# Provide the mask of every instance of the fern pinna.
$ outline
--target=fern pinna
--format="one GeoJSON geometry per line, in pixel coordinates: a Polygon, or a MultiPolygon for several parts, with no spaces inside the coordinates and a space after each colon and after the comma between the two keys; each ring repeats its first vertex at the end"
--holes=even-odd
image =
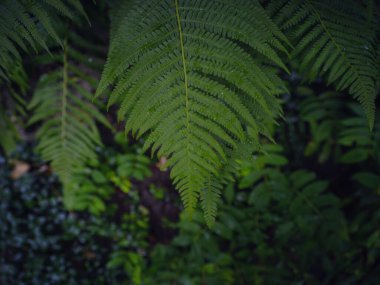
{"type": "Polygon", "coordinates": [[[206,220],[210,225],[215,217],[217,190],[207,189],[223,178],[220,173],[238,145],[248,142],[257,142],[260,135],[269,136],[268,128],[280,111],[276,96],[284,90],[282,82],[273,71],[272,66],[285,67],[278,53],[286,53],[288,44],[286,38],[270,19],[258,1],[212,1],[152,0],[146,1],[123,1],[115,8],[109,57],[97,91],[98,95],[104,92],[109,85],[114,85],[108,105],[120,102],[118,117],[126,120],[126,131],[145,138],[145,148],[150,148],[160,156],[167,156],[173,180],[180,193],[186,209],[191,210],[195,208],[200,194],[206,214],[206,220]]]}
{"type": "Polygon", "coordinates": [[[79,53],[73,50],[71,53],[71,48],[65,40],[63,53],[47,58],[50,63],[54,63],[55,58],[62,67],[43,75],[40,79],[34,93],[34,95],[29,105],[29,109],[33,110],[33,116],[29,119],[29,124],[41,123],[36,136],[39,141],[36,150],[40,152],[43,159],[50,162],[53,169],[59,176],[64,186],[64,201],[67,207],[70,208],[71,202],[71,194],[70,190],[75,186],[73,176],[77,171],[81,171],[87,161],[98,159],[95,150],[97,146],[101,145],[100,137],[96,123],[97,121],[109,127],[109,124],[105,117],[101,114],[98,108],[92,102],[92,93],[88,88],[95,85],[96,79],[92,75],[88,74],[78,67],[79,64],[70,60],[70,54],[73,59],[80,59],[79,53]]]}

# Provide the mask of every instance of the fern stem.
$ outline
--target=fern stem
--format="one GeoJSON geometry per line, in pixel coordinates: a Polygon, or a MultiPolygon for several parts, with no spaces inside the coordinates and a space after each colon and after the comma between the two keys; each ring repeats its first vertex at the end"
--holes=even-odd
{"type": "Polygon", "coordinates": [[[68,89],[67,91],[68,80],[68,76],[67,51],[67,37],[64,41],[63,54],[63,75],[62,92],[62,96],[61,117],[61,136],[63,147],[66,147],[65,141],[66,133],[66,129],[67,101],[67,97],[68,89]]]}
{"type": "Polygon", "coordinates": [[[184,76],[185,94],[185,99],[186,119],[186,127],[189,134],[190,129],[189,116],[189,106],[188,85],[188,80],[187,75],[186,60],[184,47],[183,34],[180,17],[179,12],[179,5],[178,0],[175,0],[176,15],[178,28],[179,32],[180,45],[181,49],[182,63],[184,76]]]}
{"type": "Polygon", "coordinates": [[[326,26],[319,13],[314,7],[313,4],[308,1],[307,0],[307,4],[313,12],[317,18],[318,21],[320,22],[321,26],[328,36],[334,45],[344,58],[345,56],[345,54],[338,44],[335,40],[335,39],[331,34],[326,26]]]}
{"type": "MultiPolygon", "coordinates": [[[[192,169],[190,165],[190,149],[189,151],[190,141],[189,137],[190,135],[190,126],[189,105],[189,101],[188,82],[187,73],[186,60],[182,28],[181,23],[179,11],[179,4],[178,0],[175,0],[176,15],[179,34],[180,45],[181,51],[182,62],[184,78],[185,96],[186,123],[186,151],[187,157],[186,159],[188,171],[192,173],[192,169]]],[[[191,204],[186,207],[191,218],[192,214],[192,211],[194,206],[195,205],[191,204]]],[[[187,191],[195,191],[195,189],[190,189],[187,191]]],[[[189,172],[189,177],[193,176],[189,172]]]]}

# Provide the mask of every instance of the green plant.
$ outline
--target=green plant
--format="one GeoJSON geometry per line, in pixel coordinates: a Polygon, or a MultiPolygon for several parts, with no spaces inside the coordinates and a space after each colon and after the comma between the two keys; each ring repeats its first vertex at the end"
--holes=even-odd
{"type": "MultiPolygon", "coordinates": [[[[220,207],[220,214],[212,229],[204,228],[203,218],[200,211],[196,211],[192,220],[187,219],[183,214],[177,226],[179,232],[171,244],[156,246],[151,254],[151,264],[144,275],[146,284],[162,283],[167,284],[309,284],[376,284],[380,272],[380,268],[376,263],[380,258],[378,248],[378,231],[375,225],[379,220],[377,206],[380,200],[377,193],[379,177],[369,173],[357,173],[344,187],[357,182],[363,186],[354,185],[355,192],[349,197],[343,195],[351,190],[346,190],[341,197],[337,193],[341,189],[332,186],[333,179],[321,179],[319,175],[305,169],[288,170],[293,167],[291,158],[287,159],[279,146],[265,145],[267,154],[257,154],[254,160],[241,162],[241,168],[237,185],[230,185],[225,189],[224,200],[220,207]]],[[[344,183],[347,178],[343,176],[339,178],[339,185],[344,183]]]]}
{"type": "Polygon", "coordinates": [[[366,123],[363,115],[363,111],[356,104],[352,104],[348,106],[352,114],[341,122],[343,127],[339,133],[338,143],[344,147],[355,146],[355,148],[351,149],[347,152],[340,158],[343,163],[356,163],[361,162],[367,160],[371,156],[379,165],[380,159],[379,147],[380,133],[380,127],[379,120],[376,121],[376,125],[373,132],[371,134],[366,127],[366,123]]]}
{"type": "Polygon", "coordinates": [[[5,0],[0,5],[0,51],[1,55],[0,60],[0,80],[14,79],[10,70],[14,69],[15,63],[19,64],[22,56],[19,51],[30,52],[31,49],[36,52],[42,48],[48,51],[48,40],[52,39],[58,43],[63,47],[63,41],[57,30],[59,29],[59,24],[64,22],[63,19],[70,19],[76,21],[82,17],[87,17],[80,2],[76,0],[68,0],[35,1],[5,0]]]}
{"type": "Polygon", "coordinates": [[[370,1],[363,3],[356,1],[308,1],[295,1],[271,1],[272,6],[270,10],[276,22],[289,37],[295,45],[293,53],[293,58],[300,63],[299,69],[312,80],[322,76],[326,78],[328,83],[334,83],[339,91],[346,89],[364,106],[371,130],[374,122],[376,89],[375,88],[376,76],[375,47],[377,23],[375,19],[377,11],[370,1]]]}
{"type": "MultiPolygon", "coordinates": [[[[54,170],[59,176],[66,190],[65,201],[68,206],[71,202],[67,200],[70,198],[73,186],[72,176],[84,167],[86,161],[98,159],[95,152],[96,147],[101,145],[101,141],[96,122],[98,122],[110,127],[109,123],[105,117],[101,114],[96,105],[91,102],[92,97],[91,90],[88,90],[88,86],[94,86],[96,79],[91,74],[87,74],[82,70],[76,67],[69,57],[72,54],[67,39],[64,41],[63,52],[56,55],[56,59],[61,67],[42,76],[37,85],[32,99],[28,107],[34,112],[33,116],[29,119],[29,124],[42,123],[36,135],[39,142],[37,149],[41,154],[43,159],[50,162],[54,170]]],[[[75,53],[73,59],[80,63],[82,58],[75,53]]],[[[52,60],[48,61],[51,65],[52,60]]]]}
{"type": "Polygon", "coordinates": [[[270,136],[268,130],[279,110],[274,95],[284,92],[283,84],[276,77],[277,70],[268,66],[275,66],[287,70],[282,56],[292,47],[287,38],[296,45],[291,57],[299,64],[298,70],[306,72],[310,79],[326,75],[328,82],[336,83],[337,89],[348,89],[363,105],[368,118],[370,129],[373,129],[376,72],[374,56],[375,29],[374,10],[368,11],[354,1],[341,5],[338,1],[331,3],[307,1],[271,1],[267,8],[274,22],[259,3],[255,1],[232,2],[228,1],[164,1],[159,4],[151,1],[134,3],[128,0],[123,8],[113,13],[113,31],[109,56],[97,93],[102,93],[109,84],[116,85],[109,98],[109,106],[120,100],[119,118],[126,118],[126,129],[139,137],[146,134],[146,146],[159,156],[167,156],[172,176],[187,209],[193,209],[200,194],[207,220],[210,225],[215,217],[215,201],[219,195],[221,170],[240,143],[259,144],[259,135],[270,136]],[[137,52],[125,55],[130,49],[137,52]],[[285,35],[280,32],[277,26],[283,30],[285,35]]]}
{"type": "Polygon", "coordinates": [[[75,210],[87,210],[94,215],[99,215],[107,211],[107,203],[111,200],[118,189],[133,199],[137,199],[137,193],[133,190],[132,179],[141,180],[150,176],[151,172],[149,168],[151,162],[147,157],[140,153],[142,148],[137,145],[133,146],[128,146],[122,133],[115,134],[115,140],[122,149],[122,153],[113,149],[106,149],[98,152],[96,159],[92,160],[90,164],[85,166],[83,170],[76,172],[73,178],[75,182],[69,194],[68,203],[68,208],[75,210]]]}
{"type": "MultiPolygon", "coordinates": [[[[171,167],[172,178],[181,194],[185,207],[190,210],[194,208],[200,194],[203,204],[210,204],[209,199],[215,199],[215,195],[205,195],[208,180],[218,179],[219,171],[227,161],[233,149],[240,143],[258,143],[259,134],[268,135],[268,128],[280,110],[275,96],[284,89],[280,81],[273,72],[269,72],[269,63],[285,68],[277,53],[286,51],[285,45],[287,41],[259,4],[254,2],[225,3],[200,1],[186,4],[175,1],[149,1],[130,3],[125,0],[123,8],[116,7],[113,24],[118,24],[112,37],[109,58],[98,89],[98,94],[102,93],[110,83],[117,85],[109,97],[109,106],[120,100],[121,104],[118,114],[119,118],[126,118],[126,131],[131,131],[139,137],[147,133],[145,149],[152,147],[152,153],[168,157],[167,165],[171,167]],[[248,10],[257,15],[254,20],[248,10]],[[231,9],[237,16],[230,16],[231,9]],[[119,10],[129,11],[121,15],[119,10]],[[209,12],[217,9],[218,14],[209,12]],[[126,55],[129,50],[136,51],[126,55]],[[248,31],[243,34],[240,30],[248,31]]],[[[207,216],[210,224],[215,215],[215,208],[207,216]]]]}
{"type": "MultiPolygon", "coordinates": [[[[66,284],[71,285],[81,284],[85,285],[96,284],[102,285],[123,284],[131,284],[132,278],[123,268],[107,266],[118,252],[128,252],[130,256],[137,255],[144,259],[147,248],[148,225],[147,210],[141,207],[139,198],[133,190],[128,194],[119,191],[122,199],[101,196],[101,201],[106,205],[106,209],[100,214],[89,207],[67,211],[62,202],[63,190],[57,176],[49,170],[48,166],[32,151],[32,147],[23,145],[18,147],[9,158],[0,157],[0,283],[12,285],[39,285],[43,284],[56,285],[66,284]],[[20,176],[11,178],[14,170],[17,166],[17,161],[29,165],[29,169],[20,176]],[[127,209],[124,204],[128,205],[127,209]]],[[[95,181],[90,178],[86,181],[95,185],[95,181]]],[[[116,195],[116,189],[112,188],[112,194],[116,195]]]]}
{"type": "MultiPolygon", "coordinates": [[[[260,145],[274,140],[276,125],[283,116],[280,95],[286,94],[293,75],[298,73],[304,81],[323,80],[340,90],[349,92],[363,107],[370,131],[375,127],[375,99],[379,89],[379,4],[375,1],[298,1],[277,1],[183,0],[147,1],[128,0],[100,1],[98,8],[88,2],[83,7],[80,1],[42,1],[5,1],[1,2],[0,31],[1,71],[2,87],[5,91],[24,85],[23,72],[32,77],[37,69],[41,79],[36,88],[30,83],[35,95],[30,105],[38,111],[32,120],[42,126],[37,136],[43,157],[51,162],[69,193],[74,183],[71,178],[95,156],[95,147],[102,144],[95,121],[108,124],[100,112],[107,105],[111,119],[125,120],[125,131],[144,140],[144,150],[149,149],[160,158],[166,158],[173,182],[179,191],[186,210],[191,214],[200,199],[208,225],[214,224],[217,209],[224,187],[233,180],[238,161],[260,151],[260,145]],[[92,43],[81,45],[88,40],[90,34],[98,34],[104,38],[110,37],[107,63],[91,64],[85,54],[93,52],[92,43]],[[49,67],[39,69],[29,64],[37,56],[27,56],[33,47],[38,51],[41,47],[52,54],[49,67]],[[89,102],[97,81],[90,78],[104,66],[104,70],[95,96],[107,94],[108,104],[101,100],[89,102]],[[39,90],[61,86],[56,96],[44,96],[39,90]],[[53,110],[36,105],[50,106],[49,103],[61,104],[62,110],[52,115],[53,110]],[[103,27],[93,29],[80,21],[84,18],[103,27]],[[100,15],[105,6],[109,7],[110,23],[100,15]],[[62,43],[63,53],[57,53],[52,42],[62,43]],[[45,130],[57,120],[63,122],[52,130],[45,130]],[[82,36],[70,37],[81,31],[82,36]],[[70,52],[76,62],[72,65],[70,52]],[[20,64],[25,54],[25,65],[20,64]],[[63,147],[70,143],[74,148],[63,147]]],[[[331,143],[326,140],[336,127],[334,118],[307,118],[307,124],[314,124],[313,132],[324,132],[307,151],[310,155],[322,146],[321,162],[329,156],[331,143]],[[322,126],[315,126],[323,120],[322,126]]],[[[358,154],[362,161],[373,154],[366,145],[343,155],[343,161],[353,161],[350,157],[358,154]]],[[[2,141],[10,151],[15,132],[10,131],[2,141]]],[[[353,119],[344,123],[348,133],[358,129],[353,119]]],[[[11,131],[13,122],[2,116],[0,123],[11,131]]],[[[347,137],[343,129],[338,144],[344,150],[347,137]]],[[[361,140],[370,139],[367,131],[361,132],[361,140]]],[[[348,100],[343,95],[338,101],[348,100]]],[[[365,127],[361,118],[360,128],[365,127]]],[[[326,101],[335,96],[330,94],[326,101]]]]}

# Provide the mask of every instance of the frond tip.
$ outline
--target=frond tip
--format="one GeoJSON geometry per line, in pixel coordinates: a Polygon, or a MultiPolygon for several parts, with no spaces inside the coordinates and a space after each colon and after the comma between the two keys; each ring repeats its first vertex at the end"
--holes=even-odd
{"type": "Polygon", "coordinates": [[[285,89],[281,81],[270,66],[276,65],[285,69],[279,53],[286,52],[288,43],[285,37],[270,19],[258,1],[237,1],[148,0],[144,1],[122,1],[124,6],[116,10],[127,11],[122,17],[118,11],[113,18],[111,45],[107,62],[97,92],[98,96],[111,85],[115,86],[109,98],[109,105],[120,103],[119,118],[126,120],[126,129],[139,137],[145,136],[145,149],[149,148],[160,156],[167,156],[173,181],[180,193],[186,209],[191,212],[196,206],[200,194],[207,220],[211,222],[216,212],[216,203],[220,187],[206,188],[207,181],[220,181],[221,171],[229,158],[229,153],[241,142],[252,136],[256,143],[259,134],[268,135],[268,128],[280,111],[276,96],[285,89]],[[247,129],[254,130],[248,134],[247,129]]]}

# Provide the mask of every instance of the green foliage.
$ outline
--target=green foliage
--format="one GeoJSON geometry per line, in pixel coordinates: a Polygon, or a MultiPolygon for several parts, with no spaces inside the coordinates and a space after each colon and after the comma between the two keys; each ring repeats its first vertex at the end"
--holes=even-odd
{"type": "MultiPolygon", "coordinates": [[[[77,172],[74,178],[75,183],[70,190],[70,209],[77,210],[87,210],[94,215],[99,215],[105,212],[107,208],[106,204],[111,200],[115,193],[115,189],[118,189],[124,193],[132,197],[137,198],[137,193],[133,191],[131,179],[142,180],[150,176],[151,172],[149,168],[150,160],[145,156],[139,153],[142,149],[138,146],[128,147],[122,138],[123,143],[118,145],[122,148],[122,152],[111,149],[107,149],[99,154],[97,159],[93,160],[82,170],[77,172]]],[[[116,136],[116,140],[124,134],[118,133],[116,136]]]]}
{"type": "Polygon", "coordinates": [[[15,125],[12,122],[9,117],[6,116],[6,112],[1,107],[0,109],[0,128],[2,131],[2,133],[0,137],[0,146],[3,148],[6,153],[10,153],[16,146],[16,142],[18,137],[15,125]]]}
{"type": "MultiPolygon", "coordinates": [[[[73,174],[81,172],[96,159],[95,149],[110,137],[106,131],[98,131],[98,123],[109,125],[108,121],[124,121],[126,134],[144,139],[144,152],[148,149],[161,160],[167,161],[163,168],[170,168],[172,179],[189,214],[195,210],[199,199],[207,225],[212,226],[226,185],[233,183],[240,161],[268,152],[272,158],[260,158],[268,168],[285,164],[277,150],[265,150],[267,141],[273,143],[279,129],[283,137],[287,130],[275,128],[285,114],[280,110],[289,96],[300,104],[302,110],[288,130],[298,129],[308,136],[308,142],[284,146],[285,151],[296,151],[298,164],[305,154],[311,161],[317,153],[320,164],[340,162],[347,165],[380,160],[378,149],[379,132],[375,122],[375,100],[380,84],[379,76],[380,8],[376,1],[322,1],[196,0],[118,0],[93,3],[74,0],[33,1],[28,0],[4,1],[0,5],[0,72],[2,103],[0,118],[2,148],[10,153],[18,138],[25,139],[35,136],[39,141],[38,150],[52,165],[67,189],[65,199],[67,205],[73,204],[74,196],[83,197],[82,210],[89,203],[102,212],[105,206],[91,194],[93,186],[83,187],[84,181],[74,182],[73,174]],[[301,87],[297,94],[287,94],[295,78],[320,84],[322,79],[335,86],[335,90],[310,92],[301,87]],[[103,74],[95,95],[99,96],[112,89],[107,103],[102,100],[90,102],[98,82],[97,75],[103,68],[103,74]],[[368,122],[356,105],[345,105],[347,91],[362,105],[368,122]],[[23,108],[24,102],[35,111],[33,117],[15,110],[23,108]],[[104,62],[107,39],[110,39],[107,64],[104,62]],[[28,118],[31,125],[25,132],[22,120],[28,118]],[[110,111],[106,119],[101,113],[106,105],[110,111]],[[92,22],[92,27],[81,22],[84,18],[92,22]],[[30,55],[32,50],[43,55],[30,55]],[[109,9],[109,19],[103,15],[109,9]],[[86,189],[78,195],[78,188],[86,189]]],[[[144,156],[129,154],[118,158],[114,177],[95,172],[91,175],[99,183],[111,182],[128,193],[130,185],[125,183],[126,175],[143,180],[149,173],[139,164],[149,164],[144,156]]]]}
{"type": "MultiPolygon", "coordinates": [[[[292,93],[284,105],[285,111],[295,106],[295,110],[289,111],[275,134],[277,144],[263,140],[260,151],[255,151],[253,157],[241,157],[237,161],[236,184],[232,178],[225,179],[227,186],[221,189],[222,202],[218,204],[219,214],[211,229],[205,226],[204,217],[199,208],[195,210],[190,221],[183,212],[178,223],[168,224],[179,232],[174,232],[174,238],[163,244],[157,244],[148,229],[153,223],[139,197],[142,191],[139,178],[151,167],[142,156],[140,145],[126,146],[124,134],[117,134],[115,148],[99,151],[100,159],[90,162],[85,171],[77,174],[82,189],[88,187],[84,192],[97,197],[106,206],[100,212],[94,203],[68,213],[60,205],[59,186],[55,178],[33,159],[24,156],[29,152],[23,151],[18,159],[32,164],[31,172],[14,181],[10,179],[10,170],[0,156],[0,186],[2,197],[0,209],[8,219],[0,221],[2,232],[8,238],[0,239],[5,258],[1,276],[6,284],[95,284],[238,284],[362,284],[377,285],[380,274],[379,235],[380,212],[379,185],[380,162],[377,155],[380,149],[377,126],[368,138],[363,131],[368,132],[367,120],[360,106],[348,100],[332,105],[342,95],[329,92],[307,92],[319,89],[314,86],[309,90],[304,87],[292,93]],[[365,161],[354,163],[343,163],[341,157],[357,148],[365,149],[368,154],[365,161]],[[319,141],[315,127],[327,120],[333,127],[332,137],[325,136],[319,141]],[[116,175],[120,163],[128,165],[125,179],[119,184],[109,177],[116,175]],[[302,156],[308,147],[308,139],[320,142],[318,148],[307,157],[302,156]],[[320,150],[325,149],[326,145],[333,150],[324,161],[319,159],[320,150]],[[47,228],[63,218],[62,230],[47,228]],[[128,192],[122,190],[123,181],[131,181],[128,192]],[[311,109],[302,103],[307,93],[311,109]],[[295,147],[293,153],[287,146],[288,138],[295,147]],[[320,103],[327,112],[316,112],[320,103]],[[297,157],[302,157],[301,168],[298,164],[297,157]],[[48,256],[44,253],[54,247],[48,256]],[[15,222],[24,226],[14,227],[15,222]],[[66,247],[74,249],[68,253],[66,247]],[[285,131],[286,137],[279,135],[285,131]]],[[[155,184],[149,187],[151,191],[169,192],[155,184]]],[[[163,201],[162,196],[155,194],[156,201],[163,201]]],[[[177,203],[166,198],[165,205],[177,203]]],[[[80,202],[80,191],[76,196],[80,202]]]]}
{"type": "Polygon", "coordinates": [[[24,69],[19,62],[15,62],[11,71],[9,71],[9,75],[12,81],[17,84],[13,85],[8,82],[3,86],[0,97],[0,128],[2,131],[0,138],[0,147],[9,155],[15,148],[20,136],[18,130],[23,125],[22,120],[26,115],[26,101],[25,94],[28,87],[28,81],[26,73],[24,69]]]}
{"type": "Polygon", "coordinates": [[[0,7],[0,80],[9,79],[11,71],[14,67],[15,62],[19,63],[22,57],[21,52],[29,52],[33,49],[36,53],[41,48],[48,50],[48,40],[52,39],[63,46],[63,42],[61,36],[57,31],[62,18],[78,21],[79,17],[87,17],[79,0],[64,0],[34,1],[6,0],[1,2],[0,7]]]}
{"type": "Polygon", "coordinates": [[[49,48],[52,42],[57,43],[63,48],[63,41],[61,31],[67,20],[78,22],[87,17],[79,0],[30,1],[10,0],[0,2],[0,84],[7,86],[0,96],[1,101],[8,101],[5,110],[1,110],[0,120],[1,127],[6,130],[2,133],[0,140],[0,144],[5,151],[9,154],[14,148],[16,143],[19,138],[18,132],[15,128],[20,128],[20,122],[15,123],[17,117],[25,117],[25,111],[21,112],[8,109],[11,105],[15,106],[19,109],[25,109],[26,103],[20,94],[25,95],[26,90],[29,89],[27,76],[22,65],[22,60],[25,55],[32,52],[37,53],[42,49],[50,53],[49,48]],[[19,91],[15,91],[13,87],[10,83],[16,84],[19,91]],[[5,116],[11,116],[13,120],[10,120],[5,116]]]}
{"type": "Polygon", "coordinates": [[[335,142],[338,138],[338,134],[341,129],[341,120],[345,118],[346,106],[343,101],[342,94],[333,91],[329,91],[316,95],[311,88],[303,87],[299,87],[296,92],[300,95],[303,96],[300,108],[301,119],[306,122],[310,129],[311,137],[305,149],[304,156],[310,156],[318,152],[319,152],[318,159],[321,163],[326,162],[330,157],[333,154],[337,155],[338,150],[335,142]]]}
{"type": "Polygon", "coordinates": [[[356,163],[366,161],[370,157],[374,158],[377,163],[380,163],[380,151],[379,147],[380,135],[380,125],[379,120],[376,121],[376,125],[374,130],[371,134],[366,127],[363,111],[359,107],[358,105],[353,104],[349,106],[352,114],[341,122],[342,128],[339,134],[338,143],[344,147],[353,146],[356,147],[347,152],[340,158],[343,163],[356,163]]]}
{"type": "MultiPolygon", "coordinates": [[[[142,209],[138,195],[130,195],[138,191],[132,191],[128,195],[120,191],[116,197],[116,189],[113,189],[113,199],[104,200],[107,205],[107,210],[100,215],[94,215],[85,210],[67,211],[62,204],[62,188],[58,180],[32,151],[32,147],[18,147],[12,158],[31,165],[30,170],[16,179],[10,178],[13,169],[12,160],[0,157],[0,283],[12,285],[39,285],[43,284],[56,285],[75,285],[79,284],[86,285],[97,284],[101,285],[122,284],[127,284],[132,278],[123,268],[108,266],[118,252],[127,252],[132,256],[142,256],[147,247],[148,224],[147,211],[142,209]],[[129,206],[126,210],[125,204],[129,206]]],[[[88,183],[97,183],[89,178],[88,183]]],[[[107,166],[108,172],[113,168],[107,166]]]]}
{"type": "Polygon", "coordinates": [[[0,283],[13,285],[210,284],[345,284],[377,284],[380,277],[380,122],[375,99],[380,90],[380,7],[378,1],[296,0],[115,0],[111,1],[45,0],[2,0],[0,4],[0,268],[0,283]],[[16,147],[18,140],[36,142],[36,150],[44,162],[22,146],[16,147]],[[118,131],[113,139],[110,129],[111,121],[118,131]],[[186,210],[179,216],[181,199],[186,210]],[[148,149],[158,162],[146,157],[148,149]],[[92,25],[82,24],[85,17],[92,25]],[[169,184],[169,171],[174,185],[169,184]]]}
{"type": "MultiPolygon", "coordinates": [[[[38,122],[42,123],[36,135],[39,142],[36,150],[41,153],[43,159],[50,162],[54,171],[58,174],[66,190],[65,203],[69,208],[72,202],[70,200],[71,194],[69,193],[73,187],[73,174],[83,169],[86,161],[98,159],[95,152],[96,147],[101,145],[101,141],[96,122],[97,121],[109,127],[108,121],[100,112],[96,105],[91,102],[92,96],[91,91],[87,86],[94,86],[96,79],[90,74],[88,74],[76,66],[81,62],[76,61],[72,62],[69,58],[70,52],[70,47],[65,40],[63,54],[56,56],[57,60],[61,63],[61,67],[42,76],[36,87],[33,98],[28,107],[35,112],[29,120],[29,124],[33,124],[38,122]]],[[[78,56],[72,58],[78,61],[78,56]]]]}
{"type": "Polygon", "coordinates": [[[292,57],[299,62],[300,70],[308,75],[311,80],[321,76],[325,77],[328,83],[334,83],[338,90],[348,89],[350,93],[364,106],[371,130],[375,121],[376,76],[377,72],[375,59],[376,53],[375,48],[376,36],[375,27],[379,24],[368,17],[368,12],[359,1],[305,1],[293,0],[291,1],[271,1],[271,12],[279,27],[281,27],[295,45],[292,57]]]}
{"type": "Polygon", "coordinates": [[[113,253],[108,263],[107,264],[107,268],[114,268],[123,267],[126,272],[130,272],[131,278],[131,282],[132,280],[133,284],[140,285],[142,281],[142,268],[143,260],[141,256],[137,253],[123,250],[124,251],[117,251],[113,253]]]}
{"type": "MultiPolygon", "coordinates": [[[[241,1],[237,3],[228,1],[215,2],[205,1],[137,1],[134,5],[125,0],[123,4],[129,7],[128,12],[120,17],[114,16],[114,34],[112,35],[108,61],[97,91],[99,95],[111,84],[116,85],[109,98],[109,105],[120,102],[118,117],[126,120],[126,131],[131,131],[139,137],[146,134],[145,148],[152,147],[152,153],[167,157],[174,183],[179,191],[186,209],[190,211],[196,207],[197,199],[201,195],[208,222],[212,223],[216,209],[214,202],[217,195],[208,181],[213,180],[220,175],[220,171],[228,160],[232,151],[241,143],[252,143],[257,144],[259,135],[269,136],[269,128],[279,112],[279,106],[275,96],[284,90],[282,83],[268,64],[273,64],[286,69],[279,56],[280,52],[286,52],[286,39],[266,14],[264,10],[257,1],[241,1]],[[214,10],[219,13],[209,13],[214,10]]],[[[127,10],[118,6],[117,10],[127,10]]]]}
{"type": "MultiPolygon", "coordinates": [[[[218,220],[212,229],[205,229],[201,213],[197,211],[191,221],[183,216],[177,225],[179,232],[171,244],[156,246],[151,255],[151,264],[144,275],[146,284],[339,284],[376,284],[380,273],[378,243],[379,232],[376,225],[379,221],[379,211],[377,206],[380,201],[376,189],[380,184],[375,184],[379,177],[372,173],[357,173],[345,187],[356,181],[362,185],[354,184],[355,194],[351,197],[337,195],[339,188],[333,188],[328,181],[320,178],[316,173],[303,169],[288,171],[292,163],[287,161],[280,147],[269,145],[266,150],[268,155],[257,155],[254,160],[241,162],[241,170],[238,180],[239,189],[232,189],[234,185],[225,189],[225,201],[221,205],[218,220]]],[[[345,176],[335,177],[341,183],[347,180],[345,176]]]]}
{"type": "Polygon", "coordinates": [[[380,138],[380,128],[378,118],[372,132],[368,130],[367,120],[361,107],[357,104],[349,101],[344,102],[340,93],[329,91],[317,95],[309,88],[304,86],[297,88],[296,93],[301,96],[300,113],[302,119],[310,130],[310,139],[304,151],[304,156],[310,156],[318,153],[318,159],[320,163],[324,163],[328,160],[333,158],[339,160],[343,163],[353,164],[368,160],[370,157],[379,163],[379,153],[378,142],[380,138]]]}

